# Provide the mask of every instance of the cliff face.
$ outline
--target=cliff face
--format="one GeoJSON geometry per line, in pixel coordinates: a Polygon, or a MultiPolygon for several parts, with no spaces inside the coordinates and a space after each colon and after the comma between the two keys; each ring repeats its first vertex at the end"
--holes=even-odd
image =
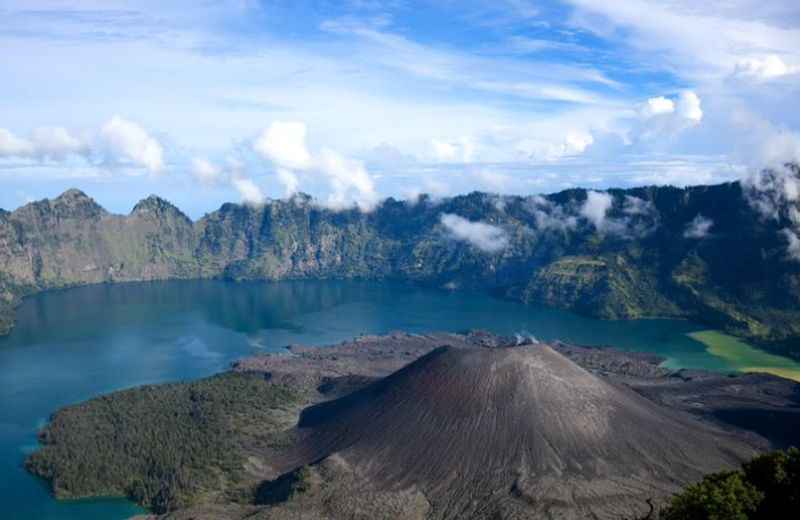
{"type": "Polygon", "coordinates": [[[475,193],[434,202],[424,197],[415,203],[387,199],[369,214],[356,210],[334,211],[319,207],[307,196],[272,202],[258,208],[228,203],[195,223],[166,201],[153,196],[138,203],[128,216],[109,214],[81,191],[71,190],[53,200],[36,201],[13,212],[0,211],[0,332],[10,326],[13,308],[22,296],[36,291],[88,283],[207,277],[239,279],[359,278],[399,278],[439,287],[487,290],[527,302],[538,302],[612,320],[648,316],[682,316],[715,325],[780,351],[800,355],[800,263],[788,257],[784,220],[764,218],[739,182],[714,186],[680,189],[671,187],[612,190],[602,195],[601,213],[587,211],[597,194],[575,189],[547,196],[509,197],[475,193]],[[492,227],[457,232],[443,224],[442,215],[454,215],[492,227]],[[501,236],[500,247],[484,245],[486,228],[501,236]]]}

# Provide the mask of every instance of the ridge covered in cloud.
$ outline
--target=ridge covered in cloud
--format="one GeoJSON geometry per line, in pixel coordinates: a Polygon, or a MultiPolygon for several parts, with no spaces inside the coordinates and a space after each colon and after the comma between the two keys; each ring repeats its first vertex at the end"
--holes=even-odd
{"type": "Polygon", "coordinates": [[[787,165],[782,167],[761,170],[747,178],[744,183],[745,195],[753,208],[760,214],[762,219],[775,222],[781,227],[780,232],[787,243],[787,253],[790,258],[800,262],[800,165],[787,165]]]}

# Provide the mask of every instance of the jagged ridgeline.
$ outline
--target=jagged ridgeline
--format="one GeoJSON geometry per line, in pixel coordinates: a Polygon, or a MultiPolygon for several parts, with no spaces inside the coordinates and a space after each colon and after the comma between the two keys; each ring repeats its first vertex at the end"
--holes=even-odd
{"type": "Polygon", "coordinates": [[[685,188],[653,187],[597,192],[575,189],[546,196],[498,196],[478,192],[437,201],[424,197],[412,202],[387,199],[370,212],[325,209],[303,195],[254,207],[230,203],[194,222],[168,202],[154,196],[139,202],[128,216],[109,213],[80,191],[70,190],[55,199],[31,203],[12,212],[0,211],[0,330],[8,331],[13,321],[13,308],[22,296],[46,289],[101,282],[222,277],[231,279],[396,278],[442,287],[480,289],[527,302],[538,302],[602,318],[619,319],[652,316],[687,317],[745,337],[775,351],[800,357],[800,213],[797,206],[800,169],[790,166],[779,171],[765,171],[751,182],[685,188]]]}

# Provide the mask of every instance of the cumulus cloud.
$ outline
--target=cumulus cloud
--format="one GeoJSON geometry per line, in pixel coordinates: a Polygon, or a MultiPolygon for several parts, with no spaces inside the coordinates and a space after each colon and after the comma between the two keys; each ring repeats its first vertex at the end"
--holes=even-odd
{"type": "Polygon", "coordinates": [[[800,163],[800,133],[782,129],[773,129],[762,138],[758,152],[759,157],[765,165],[781,166],[787,162],[800,163]]]}
{"type": "Polygon", "coordinates": [[[160,173],[164,168],[163,149],[160,143],[138,124],[118,116],[115,116],[102,127],[100,134],[105,146],[110,152],[112,160],[129,161],[134,164],[145,168],[152,173],[160,173]]]}
{"type": "Polygon", "coordinates": [[[748,201],[760,214],[763,218],[778,221],[785,219],[792,220],[791,216],[795,214],[792,209],[796,210],[795,204],[800,200],[800,174],[792,167],[778,167],[759,170],[752,174],[743,181],[743,185],[748,201]]]}
{"type": "Polygon", "coordinates": [[[703,112],[701,106],[701,101],[698,95],[692,91],[685,91],[681,93],[675,106],[675,111],[678,116],[692,124],[697,124],[703,119],[703,112]]]}
{"type": "Polygon", "coordinates": [[[243,202],[248,205],[255,206],[260,206],[267,200],[261,189],[253,180],[235,171],[231,178],[231,184],[238,192],[243,202]]]}
{"type": "Polygon", "coordinates": [[[590,222],[598,232],[616,236],[626,239],[642,238],[655,230],[659,223],[659,215],[657,209],[651,201],[628,195],[624,197],[618,205],[616,214],[614,217],[615,197],[608,192],[588,191],[586,199],[579,209],[578,214],[590,222]]]}
{"type": "Polygon", "coordinates": [[[431,146],[434,159],[439,162],[469,163],[473,161],[475,153],[475,145],[472,139],[464,137],[459,139],[450,141],[435,139],[431,140],[431,146]]]}
{"type": "Polygon", "coordinates": [[[283,186],[287,197],[290,197],[298,192],[300,182],[298,176],[290,170],[285,168],[278,168],[276,172],[278,180],[283,186]]]}
{"type": "Polygon", "coordinates": [[[797,67],[790,67],[778,55],[769,55],[765,56],[746,58],[741,60],[735,65],[733,76],[760,81],[767,81],[797,72],[797,67]]]}
{"type": "Polygon", "coordinates": [[[41,127],[34,130],[31,137],[31,140],[36,151],[35,154],[41,158],[57,160],[61,160],[70,155],[86,153],[88,146],[86,142],[78,137],[73,135],[66,129],[62,127],[41,127]]]}
{"type": "Polygon", "coordinates": [[[232,157],[228,157],[223,165],[218,165],[205,158],[193,158],[190,173],[197,181],[206,186],[215,186],[223,184],[228,184],[237,191],[243,204],[254,206],[259,206],[265,203],[267,198],[259,185],[247,174],[244,162],[232,157]]]}
{"type": "Polygon", "coordinates": [[[339,209],[355,204],[361,209],[367,211],[373,209],[379,198],[372,179],[362,162],[350,159],[333,150],[325,148],[320,153],[320,170],[328,179],[331,190],[328,199],[329,206],[339,209]]]}
{"type": "Polygon", "coordinates": [[[647,118],[663,114],[672,114],[675,110],[675,102],[672,100],[662,96],[651,98],[650,97],[644,105],[641,110],[642,115],[647,118]]]}
{"type": "Polygon", "coordinates": [[[312,158],[306,144],[307,129],[305,124],[301,122],[295,122],[275,121],[258,136],[253,145],[254,150],[264,158],[274,163],[281,168],[292,170],[305,170],[312,166],[312,158]]]}
{"type": "Polygon", "coordinates": [[[626,195],[624,199],[623,208],[623,212],[627,215],[647,215],[652,213],[655,209],[651,201],[647,201],[643,199],[634,196],[626,195]]]}
{"type": "Polygon", "coordinates": [[[516,150],[526,158],[534,161],[555,162],[565,158],[576,156],[585,152],[594,142],[594,138],[591,133],[580,131],[568,131],[561,140],[533,139],[522,139],[516,143],[516,150]]]}
{"type": "Polygon", "coordinates": [[[542,196],[538,195],[526,198],[525,205],[527,211],[533,215],[537,230],[542,231],[557,230],[555,231],[566,232],[576,228],[578,223],[578,217],[567,210],[564,206],[554,203],[542,196]]]}
{"type": "Polygon", "coordinates": [[[746,198],[751,205],[760,215],[762,219],[774,221],[782,228],[780,232],[787,240],[787,252],[790,258],[800,261],[800,189],[800,168],[791,165],[781,167],[767,168],[754,173],[743,182],[746,198]]]}
{"type": "Polygon", "coordinates": [[[787,248],[787,252],[790,257],[791,258],[796,261],[800,261],[800,233],[796,230],[786,228],[782,230],[782,232],[788,242],[787,248]]]}
{"type": "Polygon", "coordinates": [[[327,206],[336,209],[356,206],[365,211],[372,210],[379,200],[373,179],[367,170],[363,162],[349,158],[330,148],[324,148],[317,153],[313,153],[309,150],[306,140],[307,132],[306,125],[301,122],[274,122],[253,141],[253,149],[260,157],[274,164],[276,180],[283,186],[287,197],[297,193],[302,183],[306,181],[314,182],[320,179],[327,185],[329,194],[325,200],[327,206]]]}
{"type": "Polygon", "coordinates": [[[661,96],[648,99],[639,110],[640,124],[632,129],[635,139],[641,141],[655,140],[674,136],[701,123],[704,115],[700,98],[696,93],[689,89],[680,93],[675,100],[661,96]]]}
{"type": "Polygon", "coordinates": [[[607,226],[607,215],[613,204],[613,197],[608,193],[593,191],[588,191],[586,200],[580,210],[580,215],[584,217],[592,223],[598,231],[604,231],[607,226]]]}
{"type": "Polygon", "coordinates": [[[128,164],[146,169],[152,173],[159,173],[164,169],[163,147],[159,142],[137,123],[115,116],[97,131],[78,135],[63,127],[57,126],[48,126],[35,128],[27,138],[20,137],[5,129],[0,129],[0,157],[12,157],[44,161],[62,162],[71,157],[81,157],[90,164],[95,165],[99,159],[107,165],[128,164]]]}
{"type": "Polygon", "coordinates": [[[689,223],[688,223],[684,232],[684,237],[691,239],[703,239],[710,235],[710,231],[714,224],[712,220],[699,214],[689,223]]]}
{"type": "Polygon", "coordinates": [[[507,248],[509,241],[507,234],[502,228],[482,222],[474,222],[457,215],[444,213],[440,219],[441,223],[452,237],[458,240],[464,241],[469,243],[480,250],[487,253],[495,253],[507,248]]]}
{"type": "Polygon", "coordinates": [[[0,129],[0,157],[34,158],[40,160],[48,159],[57,161],[65,159],[68,155],[79,154],[84,154],[89,150],[86,142],[73,135],[63,127],[40,127],[33,130],[29,139],[18,137],[6,129],[0,129]]]}
{"type": "Polygon", "coordinates": [[[202,184],[207,185],[213,185],[219,183],[224,177],[224,172],[219,166],[215,165],[205,158],[195,158],[192,160],[191,171],[192,176],[202,184]]]}
{"type": "Polygon", "coordinates": [[[33,148],[32,143],[24,139],[19,138],[8,130],[0,128],[0,157],[25,157],[30,156],[33,152],[33,148]]]}

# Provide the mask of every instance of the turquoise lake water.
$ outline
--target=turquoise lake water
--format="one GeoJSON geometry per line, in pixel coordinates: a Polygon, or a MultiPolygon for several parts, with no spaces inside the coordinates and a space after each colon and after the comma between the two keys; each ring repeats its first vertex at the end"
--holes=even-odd
{"type": "Polygon", "coordinates": [[[22,467],[25,454],[37,448],[36,432],[57,408],[111,391],[143,384],[199,378],[226,369],[232,361],[247,355],[276,350],[290,343],[323,344],[338,342],[362,333],[383,333],[400,329],[414,332],[453,331],[481,328],[504,334],[530,334],[542,340],[560,339],[581,344],[604,345],[662,354],[670,366],[730,370],[725,361],[708,353],[703,346],[685,335],[703,328],[682,320],[644,320],[629,322],[600,321],[564,312],[498,300],[482,294],[438,291],[394,283],[316,281],[269,283],[238,283],[219,281],[178,281],[91,286],[42,294],[27,299],[18,312],[18,325],[9,336],[0,339],[0,501],[3,505],[2,517],[15,520],[44,519],[116,520],[126,518],[141,511],[129,502],[117,499],[59,502],[50,498],[46,484],[27,474],[22,467]]]}

